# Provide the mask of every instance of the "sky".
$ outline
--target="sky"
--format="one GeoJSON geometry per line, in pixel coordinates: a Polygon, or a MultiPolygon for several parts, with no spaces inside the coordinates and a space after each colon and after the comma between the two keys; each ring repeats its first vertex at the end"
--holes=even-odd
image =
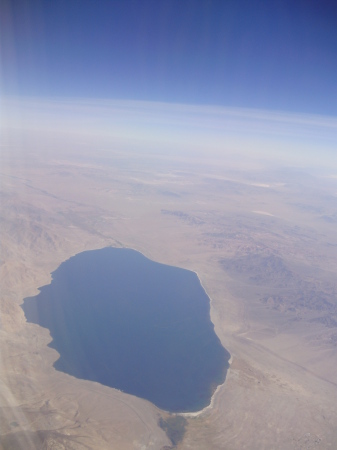
{"type": "Polygon", "coordinates": [[[1,0],[0,53],[1,57],[0,92],[2,96],[26,96],[44,98],[58,97],[136,100],[185,104],[212,105],[337,116],[337,2],[325,0],[59,0],[1,0]]]}
{"type": "Polygon", "coordinates": [[[93,151],[99,142],[112,148],[135,148],[144,153],[154,151],[178,156],[179,152],[222,156],[222,160],[264,159],[310,167],[324,167],[336,173],[337,166],[337,1],[318,0],[25,0],[0,0],[0,142],[0,150],[20,143],[28,149],[28,140],[50,144],[69,138],[68,145],[91,143],[93,151]]]}

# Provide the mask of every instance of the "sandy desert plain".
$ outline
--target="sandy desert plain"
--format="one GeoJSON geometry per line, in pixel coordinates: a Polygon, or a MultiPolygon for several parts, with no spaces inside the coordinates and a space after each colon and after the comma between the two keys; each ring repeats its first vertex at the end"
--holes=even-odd
{"type": "Polygon", "coordinates": [[[337,449],[337,178],[313,175],[300,170],[228,162],[201,156],[191,158],[177,154],[137,153],[82,145],[66,150],[60,141],[47,146],[35,139],[1,147],[1,327],[0,331],[1,407],[1,449],[187,449],[199,450],[226,449],[337,449]],[[225,383],[218,390],[209,408],[199,414],[186,415],[185,435],[175,446],[158,423],[161,416],[165,420],[170,416],[149,402],[95,383],[74,378],[53,368],[58,353],[46,345],[51,341],[48,330],[27,322],[20,306],[24,298],[38,293],[38,288],[50,282],[51,274],[63,261],[80,252],[107,246],[131,247],[156,261],[196,271],[211,300],[211,318],[222,344],[231,353],[231,363],[225,383]]]}

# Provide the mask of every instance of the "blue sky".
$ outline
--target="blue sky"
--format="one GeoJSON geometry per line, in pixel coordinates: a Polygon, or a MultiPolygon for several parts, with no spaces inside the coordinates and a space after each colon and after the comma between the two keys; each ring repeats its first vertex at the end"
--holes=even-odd
{"type": "Polygon", "coordinates": [[[337,2],[324,0],[203,0],[99,0],[1,0],[1,94],[21,96],[119,99],[262,109],[337,116],[337,2]]]}

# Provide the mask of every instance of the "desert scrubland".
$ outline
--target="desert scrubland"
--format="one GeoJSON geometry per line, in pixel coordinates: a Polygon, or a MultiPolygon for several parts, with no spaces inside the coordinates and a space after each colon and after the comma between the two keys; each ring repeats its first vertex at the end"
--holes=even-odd
{"type": "Polygon", "coordinates": [[[0,349],[1,391],[1,449],[163,449],[175,446],[158,423],[160,417],[167,419],[169,415],[148,402],[96,383],[77,379],[55,370],[52,365],[58,356],[56,351],[47,346],[51,339],[48,330],[27,322],[20,305],[25,297],[37,294],[38,288],[50,282],[52,272],[65,260],[84,250],[113,246],[134,248],[153,260],[196,271],[211,301],[211,318],[222,344],[231,353],[231,364],[225,384],[217,391],[211,407],[199,414],[188,416],[184,438],[173,448],[182,449],[334,449],[337,444],[337,178],[283,166],[224,162],[220,159],[201,156],[192,159],[181,154],[142,153],[76,144],[70,150],[57,143],[49,147],[35,141],[1,147],[1,310],[0,349]]]}

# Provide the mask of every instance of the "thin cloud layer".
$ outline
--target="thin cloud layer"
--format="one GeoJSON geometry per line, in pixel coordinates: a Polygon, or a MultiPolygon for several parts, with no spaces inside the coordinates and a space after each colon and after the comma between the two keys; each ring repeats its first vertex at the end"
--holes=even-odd
{"type": "Polygon", "coordinates": [[[210,154],[245,154],[251,158],[275,158],[303,165],[317,164],[328,167],[336,166],[337,118],[333,117],[238,108],[228,108],[204,105],[192,105],[120,100],[72,99],[45,100],[30,98],[6,98],[1,105],[1,120],[3,132],[13,129],[44,134],[49,133],[86,138],[115,142],[122,140],[137,143],[145,150],[155,145],[158,150],[173,151],[178,148],[190,152],[206,152],[210,154]]]}

